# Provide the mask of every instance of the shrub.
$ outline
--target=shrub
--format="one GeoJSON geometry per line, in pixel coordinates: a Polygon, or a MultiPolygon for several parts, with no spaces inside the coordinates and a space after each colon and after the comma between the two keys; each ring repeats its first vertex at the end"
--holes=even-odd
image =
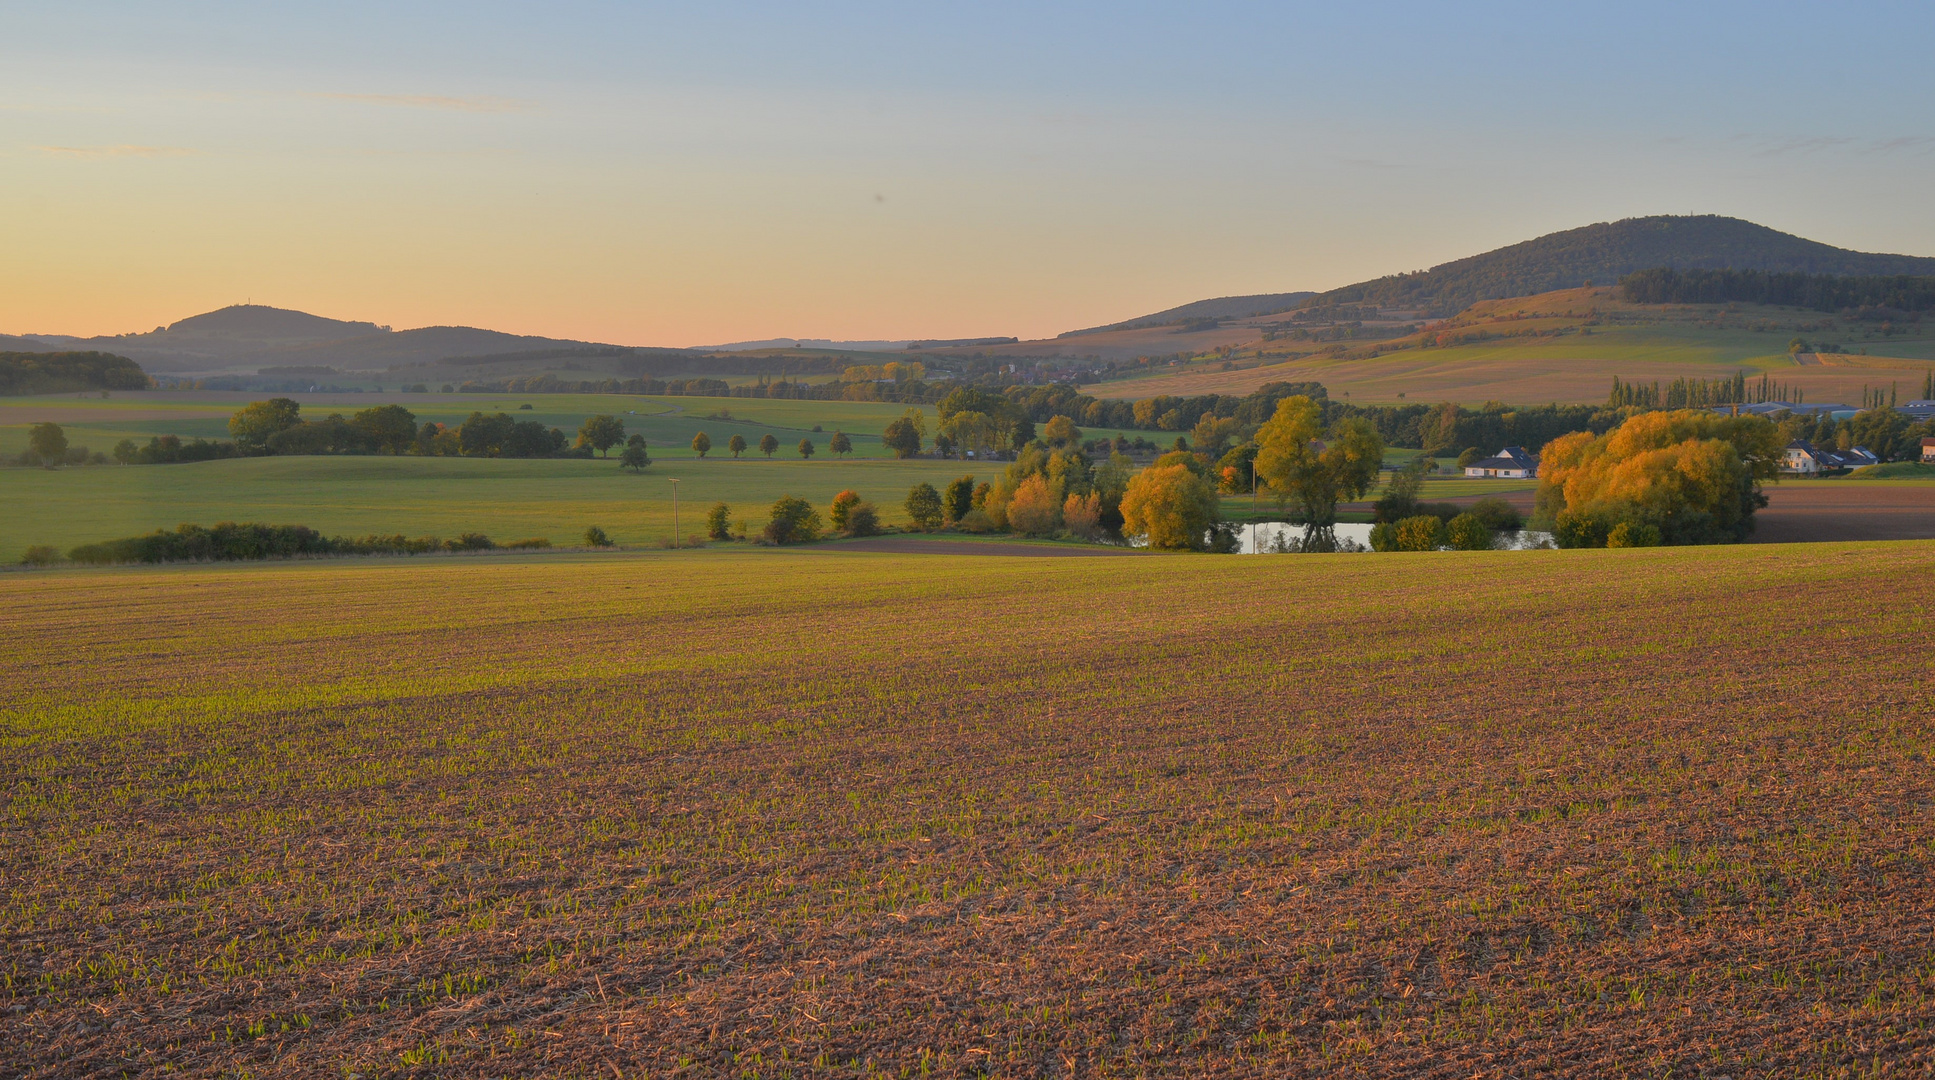
{"type": "Polygon", "coordinates": [[[975,485],[973,476],[963,476],[949,483],[942,494],[944,520],[950,524],[959,522],[974,506],[973,500],[975,485]]]}
{"type": "Polygon", "coordinates": [[[446,541],[446,549],[453,551],[463,551],[486,550],[495,548],[496,544],[486,535],[478,533],[464,533],[454,540],[446,541]]]}
{"type": "Polygon", "coordinates": [[[1497,496],[1487,496],[1478,500],[1467,511],[1476,517],[1488,528],[1494,531],[1515,531],[1523,527],[1523,518],[1520,512],[1507,501],[1497,496]]]}
{"type": "Polygon", "coordinates": [[[1445,543],[1445,525],[1441,519],[1433,515],[1418,515],[1398,521],[1395,526],[1395,551],[1435,551],[1445,543]]]}
{"type": "Polygon", "coordinates": [[[1610,528],[1607,522],[1595,516],[1566,510],[1559,513],[1554,526],[1554,541],[1559,548],[1604,548],[1610,528]]]}
{"type": "Polygon", "coordinates": [[[1453,518],[1444,528],[1445,543],[1455,551],[1473,551],[1488,550],[1493,547],[1493,532],[1475,513],[1463,513],[1453,518]]]}
{"type": "Polygon", "coordinates": [[[1399,550],[1397,546],[1397,527],[1395,522],[1379,522],[1373,526],[1368,537],[1372,551],[1377,552],[1387,552],[1399,550]]]}
{"type": "Polygon", "coordinates": [[[996,531],[996,525],[990,516],[983,510],[977,507],[971,509],[954,524],[962,531],[973,534],[982,534],[996,531]]]}
{"type": "Polygon", "coordinates": [[[1662,536],[1660,530],[1654,525],[1638,522],[1627,521],[1618,523],[1606,534],[1605,547],[1612,548],[1656,547],[1662,544],[1662,536]]]}
{"type": "Polygon", "coordinates": [[[836,531],[845,532],[848,527],[848,514],[851,508],[861,503],[861,498],[853,490],[843,490],[836,495],[832,501],[828,516],[829,525],[836,531]]]}
{"type": "Polygon", "coordinates": [[[50,565],[60,560],[59,550],[50,545],[35,545],[27,548],[22,559],[23,565],[40,566],[50,565]]]}
{"type": "Polygon", "coordinates": [[[821,518],[809,503],[802,499],[788,495],[776,501],[773,505],[769,522],[761,534],[766,543],[780,545],[811,542],[818,539],[821,528],[821,518]]]}
{"type": "Polygon", "coordinates": [[[1094,540],[1100,533],[1101,504],[1099,495],[1091,493],[1087,495],[1069,495],[1063,504],[1062,517],[1064,526],[1071,534],[1083,539],[1094,540]]]}
{"type": "Polygon", "coordinates": [[[516,540],[503,545],[504,548],[520,550],[529,549],[547,549],[553,546],[551,541],[547,538],[538,537],[516,540]]]}
{"type": "Polygon", "coordinates": [[[601,527],[593,526],[587,528],[583,536],[583,545],[587,547],[600,548],[612,546],[608,535],[601,527]]]}
{"type": "Polygon", "coordinates": [[[730,538],[730,506],[722,501],[713,504],[706,514],[706,534],[709,539],[722,541],[730,538]]]}
{"type": "Polygon", "coordinates": [[[1062,526],[1061,500],[1042,475],[1034,475],[1023,481],[1016,490],[1007,507],[1007,516],[1010,527],[1019,533],[1037,536],[1052,534],[1062,526]]]}
{"type": "Polygon", "coordinates": [[[880,532],[878,512],[875,506],[869,502],[861,501],[851,506],[848,511],[844,531],[848,537],[861,537],[875,535],[880,532]]]}

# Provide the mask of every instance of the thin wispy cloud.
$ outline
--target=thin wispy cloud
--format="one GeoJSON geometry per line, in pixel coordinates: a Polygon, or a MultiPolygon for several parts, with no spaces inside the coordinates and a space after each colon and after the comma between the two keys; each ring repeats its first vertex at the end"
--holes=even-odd
{"type": "Polygon", "coordinates": [[[176,157],[193,155],[198,152],[192,149],[176,147],[133,145],[111,145],[86,147],[64,146],[39,146],[35,148],[43,153],[55,156],[97,159],[131,157],[176,157]]]}
{"type": "Polygon", "coordinates": [[[307,96],[323,99],[392,107],[487,113],[502,113],[532,111],[531,103],[496,97],[467,97],[434,95],[362,94],[319,92],[307,96]]]}

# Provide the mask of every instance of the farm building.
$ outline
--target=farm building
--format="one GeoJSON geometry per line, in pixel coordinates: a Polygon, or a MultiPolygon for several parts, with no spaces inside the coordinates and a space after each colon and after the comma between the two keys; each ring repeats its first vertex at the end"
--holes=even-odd
{"type": "MultiPolygon", "coordinates": [[[[1797,440],[1787,445],[1783,453],[1781,471],[1793,474],[1807,475],[1855,468],[1879,463],[1879,458],[1864,447],[1854,447],[1844,451],[1821,449],[1805,440],[1797,440]]],[[[1929,452],[1925,445],[1924,456],[1929,452]]]]}
{"type": "Polygon", "coordinates": [[[1935,463],[1935,439],[1924,438],[1921,443],[1921,449],[1920,460],[1925,463],[1935,463]]]}
{"type": "Polygon", "coordinates": [[[1464,473],[1466,477],[1487,478],[1507,478],[1520,479],[1535,478],[1537,474],[1537,460],[1521,447],[1511,446],[1501,450],[1498,455],[1476,461],[1466,467],[1464,473]]]}

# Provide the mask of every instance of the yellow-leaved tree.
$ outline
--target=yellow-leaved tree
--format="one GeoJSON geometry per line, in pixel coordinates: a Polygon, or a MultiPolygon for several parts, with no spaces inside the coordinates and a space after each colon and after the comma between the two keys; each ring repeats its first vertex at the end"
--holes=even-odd
{"type": "Polygon", "coordinates": [[[1307,527],[1298,549],[1308,552],[1336,551],[1334,531],[1338,503],[1362,497],[1376,483],[1385,447],[1374,426],[1362,418],[1344,418],[1326,432],[1322,422],[1322,408],[1307,396],[1299,395],[1280,400],[1273,416],[1258,431],[1255,471],[1275,492],[1280,505],[1287,499],[1295,504],[1297,518],[1307,527]]]}
{"type": "Polygon", "coordinates": [[[1762,417],[1724,415],[1704,410],[1640,413],[1600,437],[1577,431],[1549,442],[1540,455],[1536,519],[1551,526],[1560,547],[1604,547],[1611,536],[1620,546],[1650,543],[1689,544],[1737,542],[1752,532],[1754,511],[1767,503],[1759,485],[1777,477],[1781,444],[1776,427],[1762,417]]]}
{"type": "Polygon", "coordinates": [[[1124,535],[1145,537],[1149,547],[1164,550],[1205,550],[1209,543],[1209,534],[1218,517],[1219,503],[1213,486],[1184,464],[1163,464],[1159,463],[1137,474],[1130,482],[1121,502],[1124,535]]]}

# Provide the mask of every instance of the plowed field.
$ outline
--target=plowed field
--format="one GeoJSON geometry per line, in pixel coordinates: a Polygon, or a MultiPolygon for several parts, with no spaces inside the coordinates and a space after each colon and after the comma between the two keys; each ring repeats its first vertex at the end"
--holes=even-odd
{"type": "Polygon", "coordinates": [[[21,1076],[872,1075],[1923,1076],[1935,1063],[1935,788],[1929,617],[1935,602],[1935,543],[1505,554],[1054,559],[750,552],[333,562],[0,575],[0,1063],[21,1076]]]}

